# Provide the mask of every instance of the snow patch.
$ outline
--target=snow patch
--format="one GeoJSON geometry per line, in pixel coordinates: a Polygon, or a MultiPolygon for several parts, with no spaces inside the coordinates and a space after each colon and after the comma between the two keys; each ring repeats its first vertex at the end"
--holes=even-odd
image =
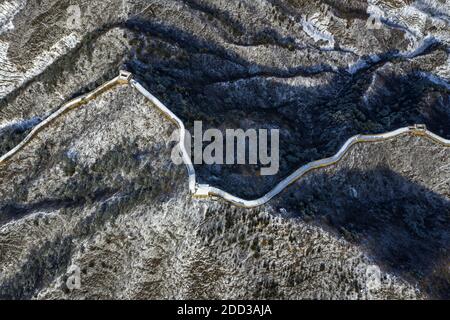
{"type": "Polygon", "coordinates": [[[449,90],[450,90],[450,82],[435,75],[427,72],[421,72],[423,71],[417,73],[422,77],[439,86],[441,86],[449,90]]]}
{"type": "MultiPolygon", "coordinates": [[[[430,36],[423,39],[417,46],[417,47],[410,51],[407,51],[394,54],[391,55],[392,58],[399,57],[408,59],[412,59],[422,54],[429,48],[433,45],[440,42],[432,36],[430,36]]],[[[348,65],[347,72],[351,74],[355,74],[362,69],[366,68],[373,64],[381,61],[381,55],[374,54],[367,57],[363,57],[359,59],[355,64],[348,65]]]]}
{"type": "Polygon", "coordinates": [[[361,58],[355,63],[351,65],[348,65],[347,72],[351,74],[355,74],[356,73],[362,69],[369,67],[372,64],[377,63],[382,60],[381,59],[379,55],[376,54],[361,58]]]}
{"type": "Polygon", "coordinates": [[[16,14],[22,10],[26,4],[26,0],[21,0],[17,1],[5,1],[1,3],[0,4],[0,34],[14,29],[14,26],[12,22],[16,14]]]}
{"type": "Polygon", "coordinates": [[[40,74],[57,59],[72,50],[82,40],[78,33],[73,32],[62,38],[50,47],[49,50],[43,52],[35,58],[31,67],[25,72],[18,70],[17,66],[9,61],[7,54],[8,53],[9,43],[0,41],[0,98],[1,98],[8,94],[28,80],[40,74]]]}
{"type": "Polygon", "coordinates": [[[320,41],[324,41],[328,43],[328,48],[334,48],[335,42],[334,36],[328,31],[328,27],[330,23],[330,15],[326,15],[319,13],[321,12],[317,12],[306,18],[302,18],[301,23],[304,32],[316,42],[320,41]]]}
{"type": "Polygon", "coordinates": [[[391,6],[386,2],[378,0],[369,0],[368,3],[367,13],[373,15],[381,17],[381,20],[386,27],[398,29],[405,32],[405,36],[409,41],[408,51],[414,51],[423,42],[424,38],[431,36],[438,39],[442,42],[446,42],[450,41],[450,34],[448,33],[450,20],[448,13],[450,9],[450,1],[438,3],[438,1],[422,0],[415,1],[410,4],[399,7],[395,7],[391,6]],[[431,25],[435,29],[430,29],[431,25]]]}

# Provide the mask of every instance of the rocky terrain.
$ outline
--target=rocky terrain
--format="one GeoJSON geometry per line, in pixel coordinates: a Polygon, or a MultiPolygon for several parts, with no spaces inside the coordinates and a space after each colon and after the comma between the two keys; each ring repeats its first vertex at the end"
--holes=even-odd
{"type": "MultiPolygon", "coordinates": [[[[57,119],[0,170],[0,298],[29,299],[139,298],[238,298],[405,299],[450,298],[450,150],[422,137],[405,136],[395,140],[355,146],[337,165],[308,174],[267,205],[253,209],[237,208],[221,200],[193,199],[189,194],[186,168],[173,164],[170,157],[173,145],[169,138],[175,128],[140,93],[128,86],[119,86],[57,119]],[[75,272],[82,283],[75,289],[68,284],[75,272]]],[[[238,166],[196,165],[199,180],[243,197],[255,199],[302,164],[334,154],[352,135],[379,133],[419,123],[446,139],[450,139],[450,4],[449,0],[311,1],[289,0],[178,0],[41,1],[0,0],[0,155],[10,151],[33,127],[70,99],[87,92],[116,76],[121,68],[132,72],[137,80],[175,112],[190,130],[197,119],[210,128],[276,128],[280,130],[280,172],[273,176],[258,176],[259,165],[238,166]]]]}

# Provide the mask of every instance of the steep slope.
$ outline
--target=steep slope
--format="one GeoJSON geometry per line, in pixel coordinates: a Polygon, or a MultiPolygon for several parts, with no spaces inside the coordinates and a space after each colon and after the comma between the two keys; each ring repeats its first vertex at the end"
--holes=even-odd
{"type": "Polygon", "coordinates": [[[412,286],[397,278],[383,272],[378,286],[373,289],[366,284],[374,261],[356,246],[318,227],[284,217],[270,207],[251,210],[238,209],[225,203],[190,199],[187,188],[187,176],[183,166],[174,166],[170,159],[171,148],[166,143],[172,128],[163,117],[137,93],[128,87],[120,87],[100,96],[97,100],[64,115],[35,139],[11,162],[1,169],[2,223],[0,237],[2,259],[1,298],[8,298],[255,298],[412,298],[418,295],[412,286]],[[81,289],[70,291],[66,283],[74,265],[81,271],[81,289]]]}
{"type": "MultiPolygon", "coordinates": [[[[167,141],[174,128],[143,97],[129,87],[119,87],[60,117],[0,170],[0,297],[5,298],[207,298],[449,298],[449,243],[450,151],[422,137],[409,137],[354,147],[339,165],[310,173],[265,207],[249,210],[239,209],[221,201],[192,199],[188,193],[186,169],[174,165],[170,159],[172,144],[167,141]],[[70,290],[66,283],[76,265],[81,269],[81,289],[70,290]]],[[[118,69],[130,70],[143,85],[176,113],[192,131],[193,121],[202,120],[205,128],[280,128],[280,171],[275,176],[257,176],[259,166],[196,165],[199,180],[246,198],[254,198],[266,192],[300,165],[334,154],[347,139],[356,134],[375,134],[423,122],[435,134],[450,139],[449,1],[339,1],[261,0],[255,1],[197,0],[59,1],[2,0],[0,6],[0,155],[12,149],[42,120],[72,98],[89,91],[117,75],[118,69]]]]}

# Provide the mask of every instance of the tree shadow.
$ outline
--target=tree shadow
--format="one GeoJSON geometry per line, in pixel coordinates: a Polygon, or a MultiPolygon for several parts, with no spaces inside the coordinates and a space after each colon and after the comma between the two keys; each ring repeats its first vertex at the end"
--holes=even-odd
{"type": "Polygon", "coordinates": [[[450,260],[450,203],[449,199],[409,180],[386,168],[379,168],[365,171],[353,170],[341,170],[334,174],[316,174],[313,179],[306,179],[284,193],[276,202],[277,209],[285,208],[289,217],[296,218],[319,225],[355,244],[364,248],[379,266],[397,275],[420,288],[432,297],[446,299],[450,298],[450,270],[447,265],[450,260]]]}
{"type": "MultiPolygon", "coordinates": [[[[343,70],[334,70],[322,60],[310,67],[300,66],[288,69],[280,69],[251,62],[222,46],[202,39],[185,31],[170,26],[139,20],[127,21],[126,27],[136,32],[132,51],[126,65],[146,87],[181,118],[192,133],[193,123],[198,120],[203,122],[203,131],[209,128],[230,129],[268,129],[275,128],[280,130],[280,170],[275,176],[259,176],[261,165],[195,165],[199,181],[219,187],[241,197],[254,198],[267,192],[278,182],[303,164],[335,154],[346,140],[357,134],[376,134],[419,123],[426,124],[430,130],[445,137],[450,137],[450,91],[444,86],[440,86],[423,77],[414,69],[406,73],[389,70],[377,74],[377,83],[370,91],[370,96],[364,96],[373,81],[374,72],[387,63],[398,61],[393,51],[381,55],[381,60],[353,74],[343,70]],[[293,85],[281,80],[300,76],[323,84],[313,85],[293,85]],[[318,81],[321,77],[327,81],[318,81]]],[[[283,46],[290,40],[269,33],[272,42],[283,46]]],[[[440,49],[439,45],[433,45],[425,53],[440,49]]]]}

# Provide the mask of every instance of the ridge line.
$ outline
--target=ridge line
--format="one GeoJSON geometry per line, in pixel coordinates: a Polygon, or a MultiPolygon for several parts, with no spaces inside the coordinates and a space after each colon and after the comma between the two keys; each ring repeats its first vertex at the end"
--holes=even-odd
{"type": "Polygon", "coordinates": [[[302,166],[281,181],[272,189],[262,197],[251,200],[246,200],[235,196],[221,189],[205,184],[198,184],[196,181],[196,173],[188,152],[185,147],[186,129],[183,122],[167,107],[159,100],[142,86],[133,76],[130,72],[121,70],[118,76],[102,85],[90,92],[68,102],[32,129],[28,135],[15,147],[4,155],[0,157],[0,166],[6,163],[16,154],[26,146],[34,137],[38,133],[47,126],[54,120],[66,112],[86,104],[100,95],[118,85],[125,84],[129,85],[135,89],[144,96],[164,114],[167,118],[178,126],[180,130],[179,146],[181,155],[188,172],[189,186],[189,190],[194,198],[221,198],[237,206],[248,208],[258,207],[266,203],[279,194],[286,188],[298,180],[310,171],[330,166],[339,162],[349,150],[353,146],[357,144],[383,141],[393,139],[406,134],[427,138],[435,143],[446,147],[450,147],[450,140],[444,138],[427,130],[425,125],[417,124],[412,126],[400,128],[396,130],[384,133],[371,135],[357,135],[350,138],[346,141],[337,153],[330,157],[310,162],[302,166]]]}

